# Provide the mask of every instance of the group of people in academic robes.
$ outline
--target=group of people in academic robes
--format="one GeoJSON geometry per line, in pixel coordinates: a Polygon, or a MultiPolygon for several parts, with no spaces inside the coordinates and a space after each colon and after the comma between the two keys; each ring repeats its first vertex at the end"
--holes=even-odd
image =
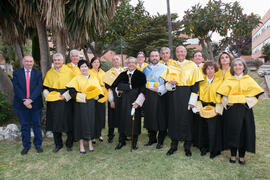
{"type": "MultiPolygon", "coordinates": [[[[131,136],[131,149],[138,149],[138,141],[141,130],[142,116],[144,116],[143,126],[148,132],[148,140],[143,146],[151,146],[156,143],[156,149],[161,149],[167,134],[171,141],[170,147],[166,154],[171,155],[177,152],[179,141],[183,141],[185,156],[192,156],[191,149],[192,145],[198,148],[203,156],[210,152],[210,158],[214,158],[224,150],[230,149],[231,153],[230,162],[235,164],[238,151],[240,164],[245,164],[245,151],[255,153],[255,124],[252,108],[257,102],[259,97],[263,92],[262,88],[247,74],[248,69],[245,61],[239,58],[233,60],[230,54],[226,52],[221,52],[218,58],[218,63],[209,60],[204,62],[202,52],[196,50],[192,61],[186,59],[187,51],[184,46],[177,46],[176,51],[177,60],[170,59],[170,49],[166,47],[161,48],[160,53],[157,49],[149,52],[149,64],[145,62],[145,55],[142,51],[137,54],[137,58],[130,57],[125,61],[126,65],[125,69],[120,66],[121,62],[120,56],[114,56],[112,60],[113,67],[105,73],[100,67],[101,63],[98,57],[93,57],[90,62],[85,60],[80,60],[79,51],[73,49],[70,53],[71,62],[65,65],[63,55],[59,53],[53,54],[53,66],[46,74],[43,81],[43,95],[47,103],[46,122],[46,129],[53,132],[55,147],[52,152],[58,152],[63,146],[62,133],[67,133],[67,139],[65,143],[67,151],[72,151],[73,142],[79,141],[80,153],[85,154],[84,141],[87,141],[90,153],[94,151],[93,143],[97,140],[103,142],[102,131],[105,127],[106,111],[108,115],[108,142],[112,144],[115,134],[116,127],[120,136],[115,149],[118,150],[125,146],[131,136]],[[107,112],[105,106],[108,100],[107,112]]],[[[31,100],[27,101],[27,106],[31,106],[31,100]]]]}

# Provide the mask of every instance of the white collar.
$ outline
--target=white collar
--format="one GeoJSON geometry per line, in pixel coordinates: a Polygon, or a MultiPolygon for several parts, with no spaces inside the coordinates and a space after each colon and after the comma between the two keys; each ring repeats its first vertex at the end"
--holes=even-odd
{"type": "Polygon", "coordinates": [[[238,81],[239,80],[242,78],[243,74],[242,72],[238,77],[235,73],[235,76],[238,81]]]}
{"type": "Polygon", "coordinates": [[[143,62],[142,65],[138,64],[141,69],[144,65],[144,64],[143,62]]]}
{"type": "Polygon", "coordinates": [[[32,70],[33,69],[27,70],[25,67],[24,70],[26,73],[27,71],[31,72],[32,70]]]}
{"type": "Polygon", "coordinates": [[[82,75],[85,76],[88,80],[89,78],[89,74],[87,75],[82,75]]]}
{"type": "Polygon", "coordinates": [[[185,64],[186,60],[185,59],[181,62],[177,61],[180,66],[183,66],[185,64]]]}
{"type": "Polygon", "coordinates": [[[73,67],[78,66],[76,65],[75,64],[71,62],[71,63],[73,67]]]}
{"type": "Polygon", "coordinates": [[[203,63],[199,63],[201,64],[197,65],[199,68],[203,65],[203,63]]]}
{"type": "Polygon", "coordinates": [[[114,69],[119,73],[121,72],[121,67],[117,68],[114,69]]]}
{"type": "Polygon", "coordinates": [[[212,82],[214,78],[214,75],[210,80],[207,75],[207,81],[208,83],[212,83],[212,82]]]}
{"type": "Polygon", "coordinates": [[[127,74],[129,75],[130,73],[132,76],[135,70],[131,71],[127,70],[127,74]]]}

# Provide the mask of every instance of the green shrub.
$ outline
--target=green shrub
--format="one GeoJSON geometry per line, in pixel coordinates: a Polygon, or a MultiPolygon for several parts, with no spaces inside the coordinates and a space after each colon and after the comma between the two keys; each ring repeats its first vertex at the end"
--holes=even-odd
{"type": "Polygon", "coordinates": [[[107,71],[111,68],[112,68],[112,62],[110,61],[101,61],[101,69],[106,72],[107,71]]]}
{"type": "Polygon", "coordinates": [[[0,125],[3,125],[4,124],[13,117],[14,113],[13,109],[12,109],[11,105],[7,100],[7,95],[3,92],[0,91],[0,125]]]}

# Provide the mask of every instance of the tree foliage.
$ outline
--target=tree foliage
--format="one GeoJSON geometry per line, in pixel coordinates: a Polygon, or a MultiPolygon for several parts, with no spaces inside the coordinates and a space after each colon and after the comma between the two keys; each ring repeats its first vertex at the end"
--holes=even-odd
{"type": "Polygon", "coordinates": [[[258,25],[260,21],[260,17],[252,13],[249,15],[243,13],[243,10],[239,3],[240,2],[229,3],[225,3],[220,0],[210,0],[203,8],[201,4],[195,5],[190,9],[186,11],[182,21],[182,26],[183,32],[194,37],[199,38],[201,44],[204,52],[208,59],[213,59],[212,34],[215,32],[219,34],[222,38],[220,45],[220,49],[223,50],[229,46],[234,40],[245,37],[250,36],[253,29],[258,25]]]}
{"type": "MultiPolygon", "coordinates": [[[[168,41],[168,34],[167,19],[167,15],[161,15],[157,14],[159,15],[153,16],[151,17],[141,32],[133,33],[126,41],[125,53],[132,56],[136,56],[137,52],[142,51],[146,53],[147,54],[153,49],[159,49],[164,46],[168,47],[169,42],[168,41]]],[[[179,37],[180,20],[179,22],[177,19],[178,18],[177,14],[171,14],[172,25],[173,39],[173,47],[174,49],[179,45],[183,44],[184,40],[184,39],[179,37]]]]}
{"type": "Polygon", "coordinates": [[[266,57],[268,61],[270,58],[270,44],[265,44],[263,47],[263,53],[266,57]]]}

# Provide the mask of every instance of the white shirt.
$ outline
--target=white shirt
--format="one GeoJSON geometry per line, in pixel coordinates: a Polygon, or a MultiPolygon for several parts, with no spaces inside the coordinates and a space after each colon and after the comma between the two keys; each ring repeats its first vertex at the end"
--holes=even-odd
{"type": "Polygon", "coordinates": [[[73,67],[78,66],[76,65],[75,64],[71,62],[71,63],[73,67]]]}
{"type": "Polygon", "coordinates": [[[201,64],[197,65],[199,68],[203,65],[203,63],[199,63],[201,64]]]}
{"type": "Polygon", "coordinates": [[[183,62],[177,61],[180,66],[183,66],[185,64],[186,60],[181,61],[183,62]]]}
{"type": "Polygon", "coordinates": [[[242,72],[238,77],[235,73],[235,76],[238,81],[239,80],[242,78],[243,74],[242,72]]]}
{"type": "Polygon", "coordinates": [[[210,85],[214,79],[214,75],[210,80],[207,76],[207,81],[210,85]]]}
{"type": "Polygon", "coordinates": [[[89,74],[85,76],[86,75],[84,75],[88,80],[89,78],[89,74]]]}
{"type": "Polygon", "coordinates": [[[144,65],[144,64],[143,62],[142,65],[138,64],[141,69],[144,65]]]}
{"type": "MultiPolygon", "coordinates": [[[[27,70],[28,69],[24,68],[25,74],[25,78],[27,78],[27,70]]],[[[31,70],[30,68],[29,73],[29,80],[31,76],[31,74],[32,68],[31,70]]]]}
{"type": "Polygon", "coordinates": [[[121,72],[121,68],[115,68],[118,74],[122,73],[121,72]]]}
{"type": "Polygon", "coordinates": [[[131,74],[132,76],[135,70],[131,71],[128,70],[127,73],[127,75],[131,74]]]}

